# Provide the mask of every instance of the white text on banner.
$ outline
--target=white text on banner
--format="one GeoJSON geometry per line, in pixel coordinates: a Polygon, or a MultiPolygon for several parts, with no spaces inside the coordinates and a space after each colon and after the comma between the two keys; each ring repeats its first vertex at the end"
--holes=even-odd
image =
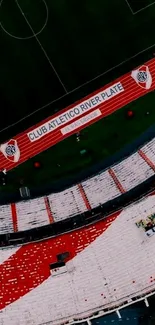
{"type": "Polygon", "coordinates": [[[98,109],[94,111],[81,118],[70,124],[61,129],[61,133],[64,135],[69,133],[84,125],[98,117],[102,115],[101,111],[98,109]]]}
{"type": "Polygon", "coordinates": [[[118,82],[107,88],[101,92],[98,93],[88,99],[73,107],[69,109],[68,110],[45,123],[36,128],[27,134],[28,137],[31,142],[37,141],[38,140],[47,134],[55,130],[65,124],[66,124],[82,115],[98,106],[102,103],[109,100],[123,92],[125,91],[121,82],[118,82]]]}

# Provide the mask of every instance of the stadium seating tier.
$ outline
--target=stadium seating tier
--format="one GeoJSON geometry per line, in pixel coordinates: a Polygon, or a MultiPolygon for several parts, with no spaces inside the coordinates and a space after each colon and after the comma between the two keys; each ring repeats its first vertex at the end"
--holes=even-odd
{"type": "Polygon", "coordinates": [[[18,231],[22,231],[50,224],[50,223],[59,221],[78,215],[107,202],[119,196],[145,181],[155,174],[155,138],[147,143],[137,152],[133,154],[106,170],[84,181],[80,184],[75,185],[65,190],[58,193],[53,193],[46,197],[42,197],[26,201],[22,201],[12,205],[0,206],[0,234],[10,233],[18,231]]]}
{"type": "Polygon", "coordinates": [[[0,324],[7,325],[31,324],[36,325],[47,324],[61,324],[67,321],[75,319],[86,318],[95,312],[101,310],[114,309],[128,303],[145,295],[155,290],[154,256],[155,238],[154,232],[150,237],[142,228],[137,226],[137,222],[146,219],[155,214],[155,194],[148,197],[111,216],[106,219],[88,227],[65,234],[59,236],[54,238],[13,248],[0,249],[1,262],[0,269],[1,278],[0,287],[0,324]],[[56,262],[56,255],[66,251],[69,251],[69,256],[63,269],[50,270],[50,264],[56,262]]]}

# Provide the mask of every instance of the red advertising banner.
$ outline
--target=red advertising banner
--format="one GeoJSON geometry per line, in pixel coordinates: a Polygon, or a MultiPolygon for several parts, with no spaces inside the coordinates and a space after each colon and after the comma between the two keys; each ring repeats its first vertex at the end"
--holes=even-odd
{"type": "Polygon", "coordinates": [[[104,117],[112,113],[149,92],[155,89],[155,59],[152,59],[141,66],[114,81],[77,102],[55,114],[45,120],[16,136],[0,146],[0,169],[5,168],[9,170],[13,168],[36,155],[68,137],[104,117]]]}

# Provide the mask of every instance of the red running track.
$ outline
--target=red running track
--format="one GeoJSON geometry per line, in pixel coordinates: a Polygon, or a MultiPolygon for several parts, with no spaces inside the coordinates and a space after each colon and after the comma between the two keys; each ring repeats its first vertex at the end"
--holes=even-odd
{"type": "Polygon", "coordinates": [[[0,152],[0,169],[5,168],[9,170],[15,167],[29,159],[54,145],[75,133],[104,117],[111,114],[126,105],[151,91],[155,89],[155,58],[145,63],[145,65],[138,68],[140,72],[144,71],[147,67],[152,80],[148,90],[146,88],[146,84],[144,81],[141,83],[136,82],[131,75],[131,72],[130,72],[107,85],[91,94],[80,101],[75,103],[64,109],[60,112],[51,116],[45,120],[14,137],[13,139],[17,141],[17,143],[20,153],[20,157],[18,161],[14,162],[14,156],[11,157],[0,152]],[[73,118],[72,121],[73,122],[69,121],[64,124],[57,127],[49,132],[45,133],[43,137],[39,137],[33,142],[31,142],[28,133],[33,133],[35,129],[39,127],[41,131],[42,125],[43,125],[52,119],[58,119],[60,115],[64,114],[70,110],[75,108],[87,100],[89,102],[91,98],[99,95],[99,93],[106,91],[108,87],[113,87],[116,83],[120,83],[124,90],[113,97],[108,96],[108,100],[103,101],[97,105],[84,112],[79,116],[73,118]],[[76,128],[76,130],[71,131],[67,134],[63,135],[61,131],[62,127],[70,125],[74,122],[79,121],[80,118],[88,116],[88,113],[95,112],[97,108],[100,112],[100,116],[98,116],[92,120],[76,128]]]}

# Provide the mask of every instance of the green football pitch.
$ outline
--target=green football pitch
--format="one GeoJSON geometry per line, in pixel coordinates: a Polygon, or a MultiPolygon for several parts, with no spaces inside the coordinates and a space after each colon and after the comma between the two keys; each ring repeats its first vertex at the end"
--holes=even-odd
{"type": "Polygon", "coordinates": [[[3,111],[0,121],[0,130],[11,124],[15,123],[29,114],[36,113],[22,123],[17,124],[15,128],[4,133],[3,138],[8,138],[8,133],[14,135],[25,128],[50,115],[55,111],[64,107],[110,81],[139,64],[148,60],[150,54],[154,51],[155,37],[154,33],[155,9],[154,1],[148,0],[137,1],[127,0],[45,0],[0,0],[0,46],[1,50],[0,71],[0,106],[3,111]]]}
{"type": "MultiPolygon", "coordinates": [[[[154,1],[148,0],[139,1],[129,0],[52,0],[0,0],[0,43],[1,47],[0,76],[0,104],[1,108],[0,131],[0,142],[5,140],[50,115],[54,112],[83,97],[87,94],[151,58],[155,50],[155,36],[154,32],[155,12],[155,6],[154,1]]],[[[18,186],[20,178],[24,178],[28,186],[70,177],[81,170],[100,161],[118,151],[137,137],[155,122],[154,103],[155,96],[153,92],[93,125],[81,132],[81,140],[77,143],[75,135],[69,138],[29,161],[23,164],[10,172],[11,184],[9,188],[18,186]],[[134,120],[129,121],[125,118],[127,109],[133,109],[135,114],[134,120]],[[42,164],[43,168],[34,173],[33,164],[38,159],[42,164]],[[82,156],[79,152],[86,149],[87,153],[82,156]],[[145,115],[148,110],[150,115],[145,115]]]]}

